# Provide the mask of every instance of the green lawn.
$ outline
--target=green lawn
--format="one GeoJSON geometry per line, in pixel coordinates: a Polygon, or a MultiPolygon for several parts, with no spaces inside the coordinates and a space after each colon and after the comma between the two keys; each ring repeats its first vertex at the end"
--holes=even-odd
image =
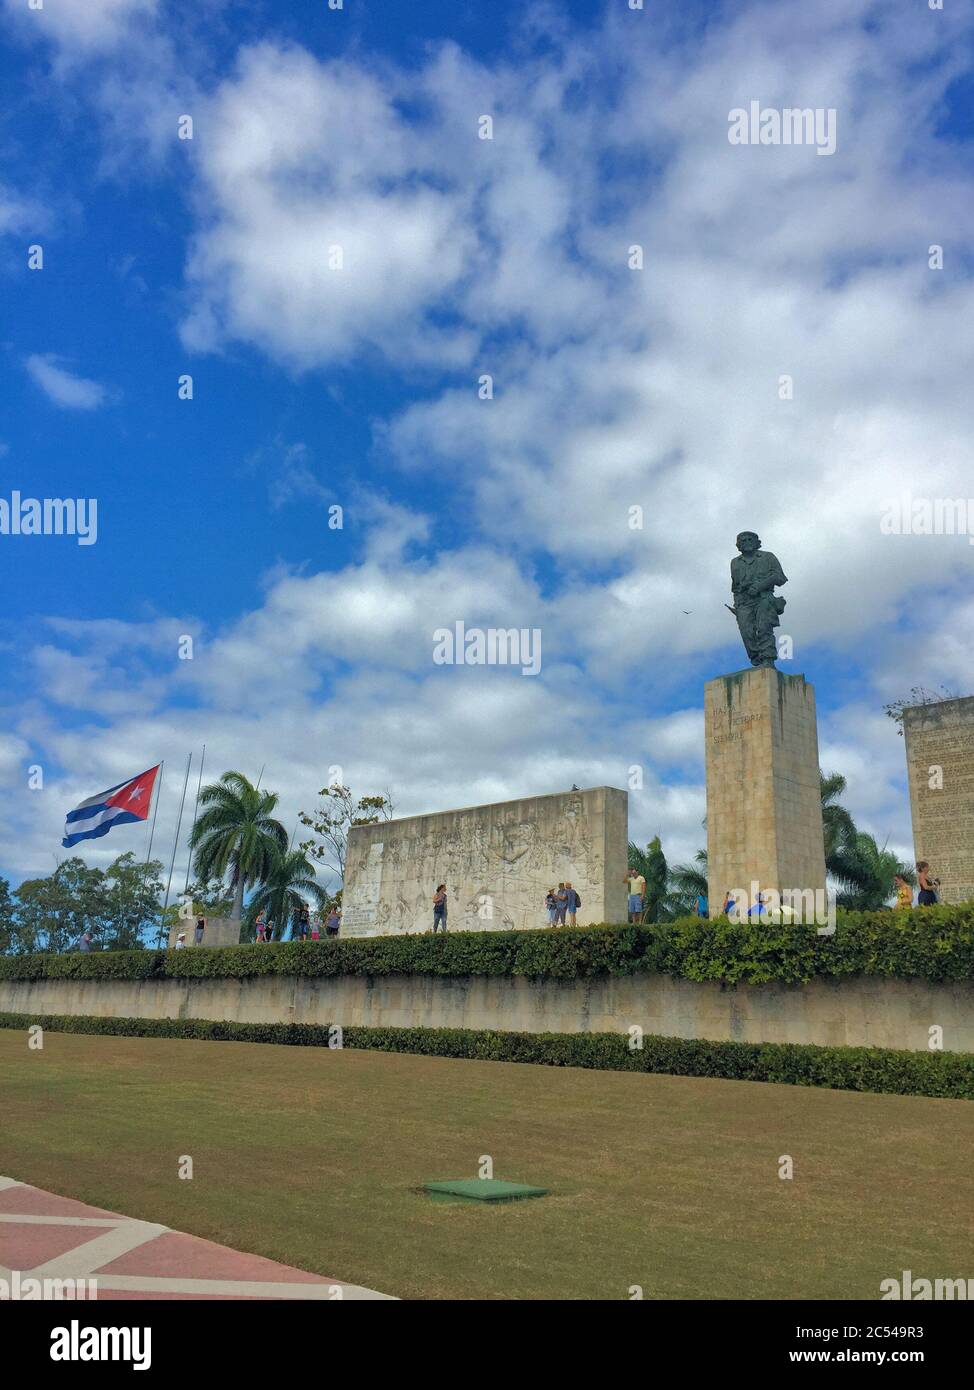
{"type": "Polygon", "coordinates": [[[407,1298],[625,1299],[634,1283],[650,1298],[878,1298],[880,1280],[908,1268],[925,1277],[974,1277],[974,1177],[969,1159],[974,1139],[974,1103],[747,1083],[270,1045],[46,1034],[43,1051],[29,1051],[25,1033],[0,1030],[0,1173],[96,1204],[407,1298]],[[417,1191],[425,1180],[474,1177],[484,1154],[492,1155],[495,1177],[548,1187],[545,1198],[504,1205],[436,1203],[417,1191]],[[178,1159],[188,1153],[194,1159],[194,1180],[177,1179],[178,1159]],[[778,1178],[779,1155],[794,1160],[794,1180],[778,1178]]]}

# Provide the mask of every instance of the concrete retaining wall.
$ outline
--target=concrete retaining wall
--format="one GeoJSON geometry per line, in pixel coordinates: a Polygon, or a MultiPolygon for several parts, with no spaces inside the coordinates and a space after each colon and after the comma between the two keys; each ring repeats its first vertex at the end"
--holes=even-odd
{"type": "Polygon", "coordinates": [[[625,1032],[636,1024],[646,1033],[675,1037],[927,1050],[932,1026],[943,1028],[943,1050],[974,1053],[974,983],[939,984],[881,979],[816,980],[806,985],[723,986],[658,976],[602,978],[578,981],[535,981],[520,977],[472,977],[457,979],[415,976],[355,977],[324,979],[275,976],[243,980],[110,981],[54,980],[15,982],[0,980],[0,1012],[278,1022],[406,1027],[415,1026],[568,1033],[594,1031],[625,1032]]]}

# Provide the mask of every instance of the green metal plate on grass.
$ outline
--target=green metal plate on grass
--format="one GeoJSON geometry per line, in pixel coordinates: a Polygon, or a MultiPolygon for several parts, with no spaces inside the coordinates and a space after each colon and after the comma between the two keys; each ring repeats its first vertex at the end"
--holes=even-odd
{"type": "Polygon", "coordinates": [[[425,1183],[425,1189],[435,1200],[469,1200],[487,1202],[501,1202],[546,1195],[548,1189],[493,1179],[463,1179],[425,1183]]]}

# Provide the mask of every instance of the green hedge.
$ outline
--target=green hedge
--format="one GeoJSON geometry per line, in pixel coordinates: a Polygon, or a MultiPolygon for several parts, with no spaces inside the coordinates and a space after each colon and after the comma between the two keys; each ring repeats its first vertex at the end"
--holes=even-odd
{"type": "Polygon", "coordinates": [[[756,984],[775,981],[798,984],[822,976],[868,975],[943,981],[974,979],[974,904],[895,911],[838,914],[835,936],[819,936],[815,927],[688,918],[670,924],[495,932],[449,932],[213,948],[0,956],[0,979],[76,978],[81,979],[243,978],[271,974],[313,977],[352,975],[517,976],[567,980],[608,975],[667,974],[693,980],[756,984]]]}
{"type": "MultiPolygon", "coordinates": [[[[974,1100],[974,1055],[806,1045],[708,1041],[646,1036],[640,1050],[630,1050],[628,1036],[608,1033],[544,1034],[453,1029],[343,1027],[342,1047],[446,1057],[781,1083],[858,1091],[974,1100]]],[[[329,1046],[329,1027],[309,1024],[255,1024],[189,1019],[137,1019],[0,1013],[0,1028],[24,1029],[35,1023],[53,1032],[329,1046]]]]}

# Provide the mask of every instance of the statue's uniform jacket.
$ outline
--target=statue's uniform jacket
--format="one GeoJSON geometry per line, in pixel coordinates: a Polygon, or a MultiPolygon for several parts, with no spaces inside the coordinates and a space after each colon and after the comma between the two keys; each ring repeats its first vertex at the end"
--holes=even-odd
{"type": "Polygon", "coordinates": [[[779,626],[779,616],[785,600],[774,598],[774,586],[786,583],[787,579],[776,556],[770,552],[759,550],[750,558],[740,555],[731,560],[731,579],[737,619],[741,635],[751,660],[774,659],[776,652],[773,628],[779,626]]]}

